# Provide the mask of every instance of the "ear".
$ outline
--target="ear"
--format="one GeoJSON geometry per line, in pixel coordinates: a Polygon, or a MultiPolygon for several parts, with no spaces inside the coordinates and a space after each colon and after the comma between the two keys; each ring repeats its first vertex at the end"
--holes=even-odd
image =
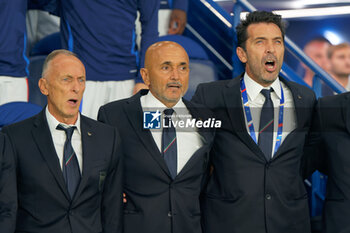
{"type": "Polygon", "coordinates": [[[246,51],[241,47],[237,47],[236,50],[237,55],[239,59],[242,63],[246,63],[247,62],[247,58],[246,51]]]}
{"type": "Polygon", "coordinates": [[[42,94],[48,96],[49,92],[48,94],[48,84],[47,79],[43,78],[41,78],[40,80],[39,78],[38,85],[40,90],[42,94]]]}
{"type": "Polygon", "coordinates": [[[141,68],[140,73],[145,84],[149,87],[150,84],[149,75],[148,69],[144,68],[141,68]]]}

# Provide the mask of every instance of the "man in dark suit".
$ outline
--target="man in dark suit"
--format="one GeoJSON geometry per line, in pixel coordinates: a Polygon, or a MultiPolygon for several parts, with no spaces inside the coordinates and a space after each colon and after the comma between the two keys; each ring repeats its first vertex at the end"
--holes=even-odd
{"type": "Polygon", "coordinates": [[[111,127],[83,116],[78,111],[85,87],[85,68],[76,55],[66,50],[57,50],[48,55],[43,67],[43,75],[39,82],[39,86],[42,93],[47,96],[48,106],[40,113],[26,120],[3,128],[3,130],[8,136],[13,147],[17,170],[18,208],[16,232],[41,232],[60,233],[64,232],[77,233],[121,232],[122,206],[122,180],[121,173],[122,165],[120,160],[119,145],[120,141],[116,130],[111,127]]]}
{"type": "Polygon", "coordinates": [[[237,26],[238,47],[236,52],[239,58],[245,65],[245,73],[234,79],[199,85],[195,95],[192,100],[204,104],[214,111],[216,118],[222,121],[222,127],[217,130],[211,155],[213,171],[208,183],[203,204],[203,212],[205,233],[310,233],[309,215],[307,195],[300,172],[301,159],[304,143],[309,129],[315,98],[314,93],[307,88],[285,80],[278,76],[283,62],[284,50],[284,29],[280,16],[269,12],[252,12],[237,26]]]}
{"type": "Polygon", "coordinates": [[[326,196],[324,205],[323,232],[328,233],[343,233],[350,232],[350,172],[350,159],[349,155],[350,147],[350,93],[344,93],[339,95],[326,97],[319,99],[316,108],[316,112],[312,130],[313,137],[313,146],[309,152],[308,157],[313,159],[311,166],[328,175],[326,196]]]}
{"type": "Polygon", "coordinates": [[[15,228],[16,218],[17,204],[16,181],[15,163],[14,162],[12,149],[8,139],[4,134],[0,133],[0,228],[2,233],[13,233],[15,228]]]}
{"type": "Polygon", "coordinates": [[[165,41],[154,44],[148,48],[145,61],[145,68],[141,69],[143,79],[149,90],[142,90],[131,98],[110,103],[100,108],[98,120],[117,127],[122,136],[124,171],[124,191],[126,195],[126,202],[124,208],[124,232],[129,233],[139,232],[146,233],[160,232],[165,233],[182,233],[186,232],[201,233],[201,216],[199,198],[208,168],[208,155],[213,139],[213,131],[209,129],[193,127],[168,127],[175,124],[179,126],[183,123],[194,120],[198,122],[205,121],[211,117],[211,111],[180,98],[185,94],[188,87],[189,71],[189,59],[186,52],[181,46],[173,42],[165,41]],[[150,122],[162,129],[147,129],[150,125],[143,121],[151,114],[150,122]],[[162,115],[163,121],[160,121],[162,115]]]}

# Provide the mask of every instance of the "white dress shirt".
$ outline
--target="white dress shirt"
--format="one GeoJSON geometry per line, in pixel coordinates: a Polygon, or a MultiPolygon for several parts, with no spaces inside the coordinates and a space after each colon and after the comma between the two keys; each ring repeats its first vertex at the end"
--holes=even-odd
{"type": "MultiPolygon", "coordinates": [[[[273,103],[274,109],[274,128],[273,139],[272,158],[274,155],[278,126],[279,110],[280,101],[281,97],[281,84],[284,93],[285,105],[284,103],[283,125],[282,134],[282,138],[281,145],[287,136],[287,135],[296,128],[296,116],[293,98],[292,94],[288,87],[282,82],[281,83],[278,77],[269,87],[264,87],[259,84],[252,79],[245,73],[243,78],[245,83],[246,88],[248,97],[248,101],[251,111],[252,119],[257,140],[259,140],[259,131],[261,110],[265,101],[265,97],[261,93],[261,89],[268,89],[272,88],[274,92],[271,92],[271,99],[273,103]]],[[[249,130],[246,118],[245,111],[244,111],[246,127],[249,134],[249,130]]],[[[243,104],[243,98],[242,101],[243,104]]]]}
{"type": "MultiPolygon", "coordinates": [[[[196,129],[185,129],[176,127],[177,149],[177,173],[179,173],[191,157],[203,144],[201,137],[198,133],[196,129]]],[[[163,116],[163,112],[167,107],[161,102],[149,91],[147,95],[141,96],[140,100],[143,111],[155,111],[159,110],[163,116]]],[[[173,107],[174,111],[172,120],[184,119],[188,116],[191,116],[187,108],[181,98],[178,103],[173,107]]],[[[162,129],[151,129],[152,136],[160,152],[161,151],[162,129]]]]}
{"type": "Polygon", "coordinates": [[[56,127],[60,124],[61,124],[65,127],[74,126],[76,126],[76,128],[73,132],[71,143],[77,158],[81,174],[82,172],[82,142],[81,138],[80,121],[80,114],[78,114],[77,122],[73,125],[68,125],[60,122],[56,120],[56,119],[49,111],[47,107],[46,108],[46,116],[48,124],[51,134],[55,148],[59,161],[62,170],[63,168],[64,145],[66,140],[66,135],[65,131],[56,129],[56,127]]]}

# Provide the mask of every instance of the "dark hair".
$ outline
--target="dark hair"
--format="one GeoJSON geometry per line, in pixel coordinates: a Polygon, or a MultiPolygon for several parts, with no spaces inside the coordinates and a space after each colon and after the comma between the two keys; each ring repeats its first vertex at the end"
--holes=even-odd
{"type": "Polygon", "coordinates": [[[253,24],[262,23],[272,23],[276,25],[280,28],[282,35],[283,40],[284,40],[285,32],[285,25],[282,21],[281,15],[278,15],[271,12],[261,11],[256,11],[249,13],[246,17],[246,19],[241,21],[239,25],[238,24],[236,28],[238,47],[242,47],[244,50],[246,49],[245,44],[246,40],[247,42],[248,36],[247,29],[249,25],[253,24]]]}

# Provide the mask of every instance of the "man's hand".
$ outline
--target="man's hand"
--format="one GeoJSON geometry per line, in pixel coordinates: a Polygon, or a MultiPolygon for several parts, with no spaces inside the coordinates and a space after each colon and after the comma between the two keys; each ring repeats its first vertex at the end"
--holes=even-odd
{"type": "Polygon", "coordinates": [[[177,34],[181,35],[183,32],[185,28],[187,20],[187,16],[185,11],[177,9],[173,9],[170,17],[168,33],[172,35],[177,34]]]}

